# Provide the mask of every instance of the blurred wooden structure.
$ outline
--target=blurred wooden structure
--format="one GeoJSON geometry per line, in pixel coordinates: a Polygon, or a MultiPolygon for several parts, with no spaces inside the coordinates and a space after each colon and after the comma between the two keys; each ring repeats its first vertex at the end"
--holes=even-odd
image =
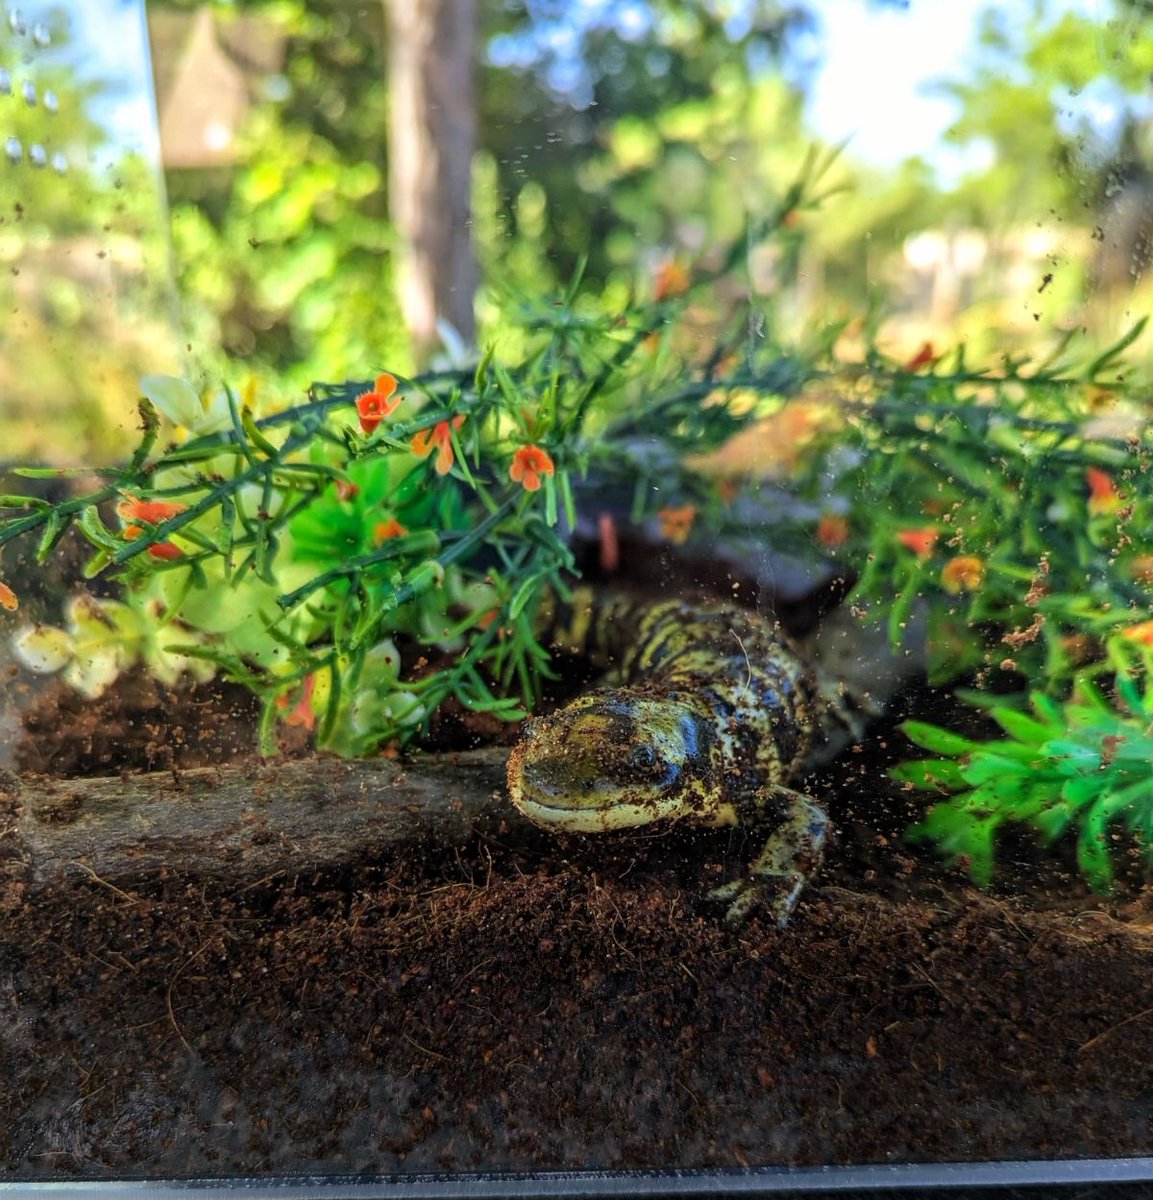
{"type": "Polygon", "coordinates": [[[391,0],[387,5],[389,18],[390,154],[390,210],[402,241],[399,299],[419,358],[425,358],[440,340],[436,323],[446,321],[467,345],[475,338],[473,303],[478,280],[471,236],[471,168],[476,144],[475,63],[477,36],[475,0],[391,0]]]}
{"type": "Polygon", "coordinates": [[[208,4],[191,13],[150,8],[149,24],[163,163],[166,169],[199,169],[232,166],[236,160],[235,137],[249,108],[257,81],[280,70],[284,58],[285,38],[273,22],[258,16],[242,17],[226,22],[219,21],[208,4]]]}

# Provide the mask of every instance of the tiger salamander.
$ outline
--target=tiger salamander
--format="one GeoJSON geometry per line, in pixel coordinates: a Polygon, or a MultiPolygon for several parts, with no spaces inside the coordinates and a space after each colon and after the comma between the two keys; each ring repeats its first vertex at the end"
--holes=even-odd
{"type": "Polygon", "coordinates": [[[598,599],[586,588],[551,617],[554,644],[581,652],[609,670],[604,682],[552,714],[531,720],[509,760],[508,779],[512,803],[534,823],[561,831],[587,833],[621,830],[660,821],[760,827],[768,832],[760,852],[743,876],[710,891],[709,899],[726,905],[726,922],[735,927],[762,906],[783,926],[821,858],[829,821],[814,800],[791,789],[819,729],[820,703],[813,679],[776,627],[753,612],[720,602],[698,606],[677,599],[645,604],[618,597],[598,599]]]}

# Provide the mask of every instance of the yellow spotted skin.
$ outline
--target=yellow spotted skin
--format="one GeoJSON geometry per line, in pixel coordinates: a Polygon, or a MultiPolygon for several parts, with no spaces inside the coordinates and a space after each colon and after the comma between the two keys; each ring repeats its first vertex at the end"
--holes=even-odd
{"type": "Polygon", "coordinates": [[[746,875],[711,892],[709,897],[725,904],[727,923],[739,926],[756,907],[765,907],[783,926],[821,857],[828,820],[814,801],[790,788],[809,752],[819,721],[817,692],[806,669],[776,628],[753,612],[722,603],[696,605],[680,600],[641,603],[580,589],[567,607],[556,603],[548,621],[555,645],[584,653],[608,670],[605,682],[554,713],[531,721],[509,760],[509,794],[519,810],[536,824],[568,832],[592,833],[619,830],[661,821],[686,821],[706,826],[763,825],[772,830],[746,875]]]}

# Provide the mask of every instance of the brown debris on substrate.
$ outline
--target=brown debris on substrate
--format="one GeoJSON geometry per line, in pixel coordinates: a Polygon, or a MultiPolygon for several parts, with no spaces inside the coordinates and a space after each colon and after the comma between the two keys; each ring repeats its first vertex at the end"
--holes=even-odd
{"type": "Polygon", "coordinates": [[[63,777],[115,775],[124,771],[154,771],[199,765],[217,765],[253,756],[259,702],[253,694],[237,685],[217,681],[171,690],[138,670],[120,677],[113,690],[94,700],[58,682],[49,687],[23,714],[25,734],[16,748],[16,765],[21,771],[63,777]]]}
{"type": "Polygon", "coordinates": [[[1037,913],[970,893],[935,903],[889,900],[830,884],[811,892],[787,932],[756,922],[734,935],[698,913],[695,896],[671,868],[591,870],[586,860],[542,870],[494,843],[425,873],[413,863],[380,864],[374,876],[301,878],[293,886],[230,892],[187,880],[135,891],[111,890],[92,879],[84,905],[23,911],[0,937],[2,1163],[20,1176],[656,1167],[878,1162],[1149,1154],[1153,1100],[1153,933],[1092,911],[1073,917],[1037,913]]]}

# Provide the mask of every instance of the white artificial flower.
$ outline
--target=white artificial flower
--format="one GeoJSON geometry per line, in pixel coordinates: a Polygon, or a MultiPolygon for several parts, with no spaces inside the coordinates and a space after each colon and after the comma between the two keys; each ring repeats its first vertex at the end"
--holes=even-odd
{"type": "Polygon", "coordinates": [[[121,646],[107,645],[78,651],[76,656],[65,669],[63,677],[71,687],[89,699],[94,699],[102,695],[131,664],[131,658],[121,646]]]}
{"type": "Polygon", "coordinates": [[[383,699],[383,709],[399,727],[403,728],[417,725],[425,715],[425,709],[415,694],[410,691],[398,691],[392,693],[383,699]]]}
{"type": "Polygon", "coordinates": [[[53,626],[37,625],[23,627],[14,634],[11,640],[12,650],[19,662],[27,669],[38,674],[52,674],[64,668],[73,656],[73,639],[67,631],[53,626]]]}
{"type": "MultiPolygon", "coordinates": [[[[196,656],[188,655],[169,649],[154,638],[143,653],[149,672],[167,687],[175,687],[185,673],[199,682],[207,682],[215,676],[215,667],[212,662],[196,656]]],[[[201,641],[192,634],[185,635],[179,631],[170,631],[175,640],[171,644],[194,644],[201,641]]]]}
{"type": "Polygon", "coordinates": [[[230,425],[231,419],[226,394],[222,391],[206,399],[202,397],[187,379],[169,375],[155,374],[142,376],[140,383],[141,391],[168,420],[195,435],[203,435],[219,432],[230,425]]]}
{"type": "Polygon", "coordinates": [[[133,623],[134,615],[126,605],[115,601],[98,600],[85,594],[73,598],[66,606],[67,625],[71,636],[72,656],[63,676],[69,685],[89,698],[99,697],[136,659],[133,623]]]}
{"type": "Polygon", "coordinates": [[[369,686],[379,689],[394,684],[399,677],[400,655],[395,643],[390,639],[383,639],[367,652],[364,659],[363,674],[369,686]]]}

